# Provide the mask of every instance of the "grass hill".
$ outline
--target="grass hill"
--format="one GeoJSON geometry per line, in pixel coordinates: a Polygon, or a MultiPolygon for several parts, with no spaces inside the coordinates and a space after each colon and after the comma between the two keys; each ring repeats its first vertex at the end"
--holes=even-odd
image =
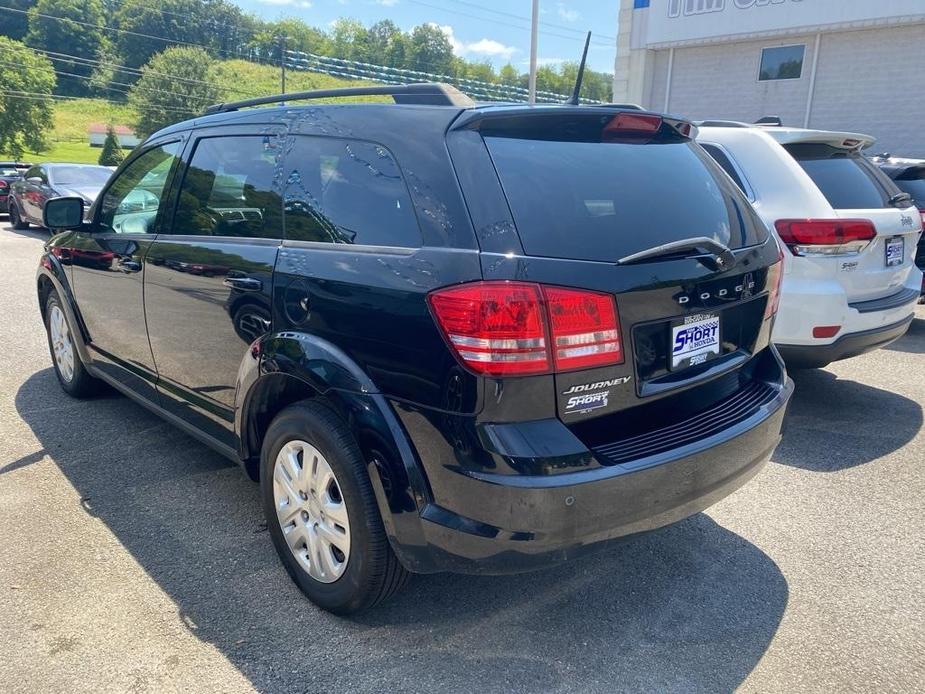
{"type": "MultiPolygon", "coordinates": [[[[27,152],[22,159],[30,162],[61,161],[85,163],[97,163],[101,149],[89,147],[88,128],[91,123],[111,123],[133,127],[136,117],[135,112],[127,104],[103,99],[86,98],[73,100],[62,100],[55,103],[53,130],[50,134],[51,147],[43,152],[27,152]]],[[[218,85],[226,89],[227,100],[237,100],[280,92],[280,68],[238,60],[218,62],[215,72],[215,79],[218,85]]],[[[338,78],[316,73],[288,71],[287,76],[287,92],[352,86],[360,86],[363,82],[338,78]]],[[[383,99],[370,98],[374,101],[383,99]]]]}

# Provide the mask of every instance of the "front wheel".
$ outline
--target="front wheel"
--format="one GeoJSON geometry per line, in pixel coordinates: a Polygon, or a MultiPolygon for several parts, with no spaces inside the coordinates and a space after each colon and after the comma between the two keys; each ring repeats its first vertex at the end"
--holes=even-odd
{"type": "Polygon", "coordinates": [[[49,346],[55,372],[61,386],[70,396],[77,398],[86,398],[96,394],[102,384],[87,371],[74,345],[73,335],[58,294],[52,290],[46,301],[46,328],[49,346]]]}
{"type": "Polygon", "coordinates": [[[267,432],[261,454],[261,490],[268,527],[276,549],[289,575],[306,596],[321,608],[337,614],[349,614],[369,608],[388,598],[406,584],[409,574],[398,561],[388,542],[362,454],[349,429],[331,408],[321,402],[308,400],[289,406],[274,419],[267,432]]]}

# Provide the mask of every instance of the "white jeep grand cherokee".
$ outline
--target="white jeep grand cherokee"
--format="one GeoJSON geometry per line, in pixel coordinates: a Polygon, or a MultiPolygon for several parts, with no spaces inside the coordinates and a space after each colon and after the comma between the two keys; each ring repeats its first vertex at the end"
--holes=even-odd
{"type": "Polygon", "coordinates": [[[818,367],[885,346],[903,335],[911,323],[922,285],[922,274],[914,265],[915,248],[922,230],[922,217],[910,199],[859,152],[875,140],[867,135],[774,126],[756,126],[724,121],[706,121],[700,125],[697,140],[747,194],[759,215],[776,235],[784,251],[784,272],[780,308],[772,337],[789,367],[818,367]]]}

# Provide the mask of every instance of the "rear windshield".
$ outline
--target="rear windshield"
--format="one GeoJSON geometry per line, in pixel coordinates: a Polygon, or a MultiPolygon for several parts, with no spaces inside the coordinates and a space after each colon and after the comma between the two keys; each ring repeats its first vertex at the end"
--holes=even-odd
{"type": "Polygon", "coordinates": [[[785,147],[812,179],[834,209],[875,209],[885,207],[889,199],[884,182],[888,185],[888,179],[860,155],[826,145],[818,144],[798,144],[785,147]]]}
{"type": "Polygon", "coordinates": [[[514,219],[526,252],[531,255],[609,261],[673,241],[704,235],[735,249],[760,243],[767,238],[763,226],[756,220],[748,202],[708,156],[689,140],[676,139],[668,142],[599,142],[526,139],[504,136],[489,136],[485,139],[509,201],[514,219]]]}
{"type": "Polygon", "coordinates": [[[113,171],[105,167],[87,166],[57,166],[51,171],[56,184],[68,186],[79,186],[83,185],[94,186],[103,186],[108,180],[113,171]]]}
{"type": "Polygon", "coordinates": [[[899,179],[894,181],[901,191],[905,192],[911,195],[916,205],[920,208],[925,208],[925,178],[918,178],[914,179],[899,179]]]}

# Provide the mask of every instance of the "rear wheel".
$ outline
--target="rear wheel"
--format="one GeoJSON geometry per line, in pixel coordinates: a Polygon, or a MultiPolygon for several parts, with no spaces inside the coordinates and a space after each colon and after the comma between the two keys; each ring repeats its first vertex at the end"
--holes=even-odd
{"type": "Polygon", "coordinates": [[[388,542],[362,454],[349,429],[330,407],[320,402],[303,401],[287,408],[276,417],[267,431],[261,455],[261,489],[268,528],[277,551],[289,575],[307,597],[323,609],[339,614],[349,614],[369,608],[388,598],[406,584],[409,574],[399,563],[388,542]]]}
{"type": "Polygon", "coordinates": [[[85,398],[94,395],[99,391],[101,383],[89,374],[82,362],[74,344],[72,331],[56,291],[51,291],[46,302],[46,329],[54,370],[61,386],[70,396],[77,398],[85,398]]]}
{"type": "Polygon", "coordinates": [[[13,229],[20,230],[28,229],[29,223],[22,219],[21,213],[19,211],[17,205],[10,200],[9,205],[9,217],[10,223],[13,229]]]}

